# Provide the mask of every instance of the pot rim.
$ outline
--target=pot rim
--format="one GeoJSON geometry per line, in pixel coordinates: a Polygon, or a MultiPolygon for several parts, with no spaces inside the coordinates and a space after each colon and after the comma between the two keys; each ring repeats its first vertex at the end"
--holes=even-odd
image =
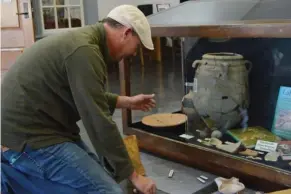
{"type": "Polygon", "coordinates": [[[243,58],[243,56],[239,54],[235,53],[227,52],[215,52],[213,53],[207,53],[202,56],[202,59],[219,60],[242,60],[243,58]]]}

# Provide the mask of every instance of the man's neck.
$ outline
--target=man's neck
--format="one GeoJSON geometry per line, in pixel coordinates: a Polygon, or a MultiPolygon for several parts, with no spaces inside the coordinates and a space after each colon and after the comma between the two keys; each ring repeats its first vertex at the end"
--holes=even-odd
{"type": "Polygon", "coordinates": [[[106,35],[106,42],[109,52],[109,56],[110,54],[111,58],[115,60],[117,55],[116,56],[118,49],[115,45],[116,45],[115,40],[116,42],[116,34],[115,36],[116,32],[109,26],[107,26],[109,25],[105,23],[103,24],[105,29],[106,35]]]}

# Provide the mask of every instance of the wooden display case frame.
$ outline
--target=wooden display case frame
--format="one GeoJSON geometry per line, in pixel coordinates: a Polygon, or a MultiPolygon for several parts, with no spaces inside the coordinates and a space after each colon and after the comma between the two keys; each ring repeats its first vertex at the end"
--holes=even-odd
{"type": "MultiPolygon", "coordinates": [[[[130,127],[132,120],[131,110],[122,109],[123,132],[126,135],[136,135],[138,139],[140,149],[174,161],[200,169],[224,177],[237,177],[248,187],[267,192],[291,187],[291,166],[289,171],[287,171],[262,164],[248,159],[240,158],[236,156],[200,146],[184,143],[150,133],[137,128],[130,127]]],[[[189,26],[152,26],[152,37],[193,37],[226,38],[291,38],[291,20],[252,20],[250,21],[239,21],[217,25],[189,26]]],[[[120,71],[120,75],[121,95],[130,96],[130,70],[128,60],[124,60],[119,63],[120,71]]]]}

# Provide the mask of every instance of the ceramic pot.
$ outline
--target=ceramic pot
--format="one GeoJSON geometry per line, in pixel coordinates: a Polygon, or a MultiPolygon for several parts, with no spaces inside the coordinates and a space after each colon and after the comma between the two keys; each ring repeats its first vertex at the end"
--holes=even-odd
{"type": "Polygon", "coordinates": [[[239,109],[246,109],[249,105],[249,98],[248,75],[251,69],[251,62],[244,60],[242,55],[234,53],[209,53],[203,55],[202,60],[195,60],[192,66],[195,70],[195,74],[193,88],[194,95],[193,96],[193,103],[200,116],[206,116],[215,123],[215,127],[228,129],[233,127],[241,121],[239,109]]]}

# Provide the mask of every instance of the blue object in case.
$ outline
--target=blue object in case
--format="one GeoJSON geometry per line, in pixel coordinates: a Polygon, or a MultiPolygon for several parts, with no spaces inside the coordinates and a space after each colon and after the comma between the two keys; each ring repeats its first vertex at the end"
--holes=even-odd
{"type": "Polygon", "coordinates": [[[273,123],[272,128],[272,132],[278,136],[285,139],[290,140],[291,140],[291,87],[281,86],[279,90],[278,98],[277,99],[277,103],[275,111],[273,123]]]}

